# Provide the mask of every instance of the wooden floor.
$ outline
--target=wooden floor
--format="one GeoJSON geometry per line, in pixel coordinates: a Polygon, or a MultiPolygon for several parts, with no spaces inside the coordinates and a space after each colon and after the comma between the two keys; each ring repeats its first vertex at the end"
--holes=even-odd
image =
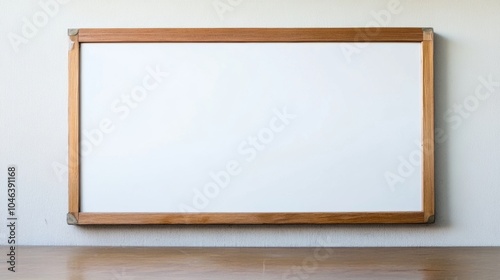
{"type": "Polygon", "coordinates": [[[146,279],[232,279],[236,280],[251,279],[411,279],[473,280],[488,279],[500,279],[500,247],[492,248],[306,248],[122,248],[96,247],[18,247],[16,254],[16,273],[7,270],[7,247],[0,247],[2,267],[0,279],[88,279],[135,280],[146,279]]]}

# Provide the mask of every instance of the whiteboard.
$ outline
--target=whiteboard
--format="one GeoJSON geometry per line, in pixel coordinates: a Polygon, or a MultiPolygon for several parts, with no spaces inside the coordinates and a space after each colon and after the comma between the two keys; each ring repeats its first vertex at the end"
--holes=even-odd
{"type": "Polygon", "coordinates": [[[79,50],[79,212],[107,214],[122,213],[147,215],[154,213],[185,215],[280,213],[295,214],[334,213],[420,213],[424,211],[424,170],[422,162],[423,100],[422,42],[362,42],[355,45],[347,42],[108,42],[80,42],[79,50]],[[345,52],[356,45],[361,51],[354,53],[345,52]],[[411,158],[416,150],[420,156],[411,158]]]}

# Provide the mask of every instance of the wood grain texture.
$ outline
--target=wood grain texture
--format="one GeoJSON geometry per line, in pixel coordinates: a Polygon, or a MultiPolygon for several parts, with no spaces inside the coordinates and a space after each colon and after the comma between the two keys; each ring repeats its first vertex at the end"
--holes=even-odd
{"type": "Polygon", "coordinates": [[[423,33],[421,28],[196,28],[150,29],[79,29],[79,38],[80,42],[195,42],[421,42],[423,38],[423,33]]]}
{"type": "MultiPolygon", "coordinates": [[[[405,279],[412,280],[440,280],[497,279],[500,274],[500,248],[485,247],[443,248],[327,248],[323,247],[311,248],[191,248],[180,247],[174,248],[104,247],[25,247],[18,247],[16,272],[12,273],[5,269],[0,270],[0,279],[48,280],[59,279],[125,280],[134,279],[178,279],[182,280],[201,279],[236,279],[240,280],[271,279],[313,279],[324,280],[328,279],[371,280],[405,279]]],[[[7,252],[7,247],[0,247],[1,252],[7,252]]]]}
{"type": "Polygon", "coordinates": [[[434,137],[433,64],[433,34],[431,29],[413,28],[194,28],[176,28],[174,29],[79,29],[77,35],[69,36],[75,44],[69,55],[69,209],[68,221],[74,224],[84,225],[99,224],[336,224],[361,223],[365,224],[382,223],[426,223],[434,221],[434,137]],[[100,42],[245,42],[422,42],[423,100],[423,203],[423,212],[357,213],[160,213],[79,213],[79,206],[79,93],[79,43],[97,43],[100,42]]]}
{"type": "Polygon", "coordinates": [[[85,213],[79,213],[78,224],[82,225],[103,224],[109,225],[114,224],[336,224],[361,223],[365,224],[384,223],[422,223],[427,222],[422,212],[359,213],[85,213]]]}
{"type": "Polygon", "coordinates": [[[434,53],[433,44],[433,33],[432,29],[424,29],[424,39],[422,43],[422,58],[423,80],[423,148],[422,165],[424,208],[425,220],[433,222],[435,213],[434,180],[434,76],[433,57],[434,53]]]}
{"type": "Polygon", "coordinates": [[[80,182],[79,177],[79,135],[80,131],[79,124],[79,81],[80,59],[80,47],[78,35],[69,36],[70,42],[70,48],[68,57],[69,63],[68,73],[69,77],[68,83],[69,89],[68,104],[68,130],[69,134],[68,141],[68,163],[69,189],[68,193],[69,197],[69,212],[76,218],[78,218],[79,206],[79,187],[80,182]]]}

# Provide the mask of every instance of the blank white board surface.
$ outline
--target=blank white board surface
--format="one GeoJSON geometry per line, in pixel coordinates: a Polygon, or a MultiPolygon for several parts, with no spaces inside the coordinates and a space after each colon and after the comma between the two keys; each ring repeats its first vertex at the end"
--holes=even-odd
{"type": "Polygon", "coordinates": [[[360,53],[350,54],[345,51],[351,43],[303,43],[81,43],[80,95],[80,212],[207,212],[262,212],[369,212],[422,211],[422,168],[407,159],[411,152],[420,149],[422,136],[422,43],[363,43],[360,53]],[[403,184],[392,186],[388,182],[386,172],[398,174],[398,166],[406,164],[403,184]]]}

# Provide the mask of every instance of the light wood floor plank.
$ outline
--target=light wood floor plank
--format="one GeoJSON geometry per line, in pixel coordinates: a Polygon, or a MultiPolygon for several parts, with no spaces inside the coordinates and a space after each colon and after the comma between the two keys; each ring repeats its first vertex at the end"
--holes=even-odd
{"type": "Polygon", "coordinates": [[[232,279],[237,280],[254,279],[420,279],[460,280],[465,279],[500,279],[500,247],[450,248],[147,248],[125,247],[18,247],[16,257],[16,273],[8,272],[6,262],[7,247],[0,247],[3,266],[0,272],[0,279],[110,279],[114,280],[147,279],[232,279]]]}

